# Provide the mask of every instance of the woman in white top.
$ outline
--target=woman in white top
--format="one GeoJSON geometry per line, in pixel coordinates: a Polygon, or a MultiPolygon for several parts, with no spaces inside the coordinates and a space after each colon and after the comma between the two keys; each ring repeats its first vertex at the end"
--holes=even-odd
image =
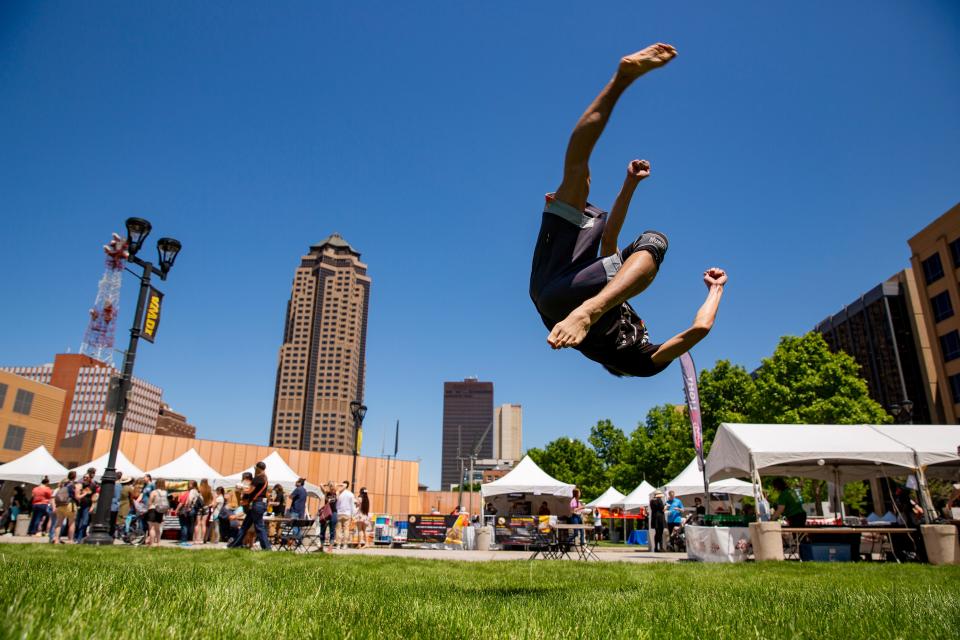
{"type": "Polygon", "coordinates": [[[225,493],[223,487],[217,487],[214,494],[210,517],[210,542],[215,543],[221,541],[221,530],[225,524],[229,526],[226,512],[225,514],[226,504],[225,493]]]}

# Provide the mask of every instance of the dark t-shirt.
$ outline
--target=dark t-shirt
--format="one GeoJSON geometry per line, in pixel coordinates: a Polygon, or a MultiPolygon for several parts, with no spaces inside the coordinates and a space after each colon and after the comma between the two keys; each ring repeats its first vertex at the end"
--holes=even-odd
{"type": "Polygon", "coordinates": [[[644,322],[628,303],[623,303],[603,315],[591,328],[585,339],[577,348],[584,356],[601,364],[614,375],[625,376],[650,377],[663,371],[670,363],[655,364],[651,358],[660,345],[650,343],[648,333],[644,322]]]}
{"type": "Polygon", "coordinates": [[[265,500],[267,496],[265,486],[267,483],[267,479],[265,475],[254,476],[251,485],[252,491],[247,494],[251,501],[256,501],[265,500]]]}
{"type": "Polygon", "coordinates": [[[297,486],[290,495],[291,500],[290,511],[293,513],[304,514],[307,495],[305,489],[301,486],[297,486]]]}
{"type": "Polygon", "coordinates": [[[662,527],[665,520],[664,508],[665,506],[663,500],[659,498],[652,498],[649,505],[651,522],[656,526],[658,524],[662,527]]]}

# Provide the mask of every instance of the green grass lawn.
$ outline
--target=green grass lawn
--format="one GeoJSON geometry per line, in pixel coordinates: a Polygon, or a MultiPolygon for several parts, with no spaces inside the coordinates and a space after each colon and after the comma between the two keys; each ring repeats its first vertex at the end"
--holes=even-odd
{"type": "Polygon", "coordinates": [[[0,550],[0,638],[297,638],[428,637],[451,638],[737,638],[951,638],[960,630],[960,567],[775,563],[738,565],[591,563],[541,561],[447,562],[364,556],[299,555],[242,551],[63,547],[40,545],[1,545],[0,550]]]}

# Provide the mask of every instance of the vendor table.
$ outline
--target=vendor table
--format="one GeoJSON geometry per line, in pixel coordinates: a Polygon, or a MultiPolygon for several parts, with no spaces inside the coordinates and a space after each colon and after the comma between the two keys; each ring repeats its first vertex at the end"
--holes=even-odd
{"type": "MultiPolygon", "coordinates": [[[[785,551],[785,555],[802,561],[799,554],[799,547],[802,542],[809,541],[818,536],[860,536],[864,534],[870,534],[867,539],[876,546],[871,548],[871,556],[875,549],[882,553],[884,541],[893,549],[892,534],[903,534],[910,535],[914,530],[903,527],[782,527],[782,534],[789,539],[791,543],[785,551]]],[[[900,563],[900,559],[893,554],[896,562],[900,563]]]]}
{"type": "Polygon", "coordinates": [[[748,527],[729,527],[685,525],[684,530],[688,558],[706,562],[742,562],[747,559],[751,542],[750,531],[748,527]]]}

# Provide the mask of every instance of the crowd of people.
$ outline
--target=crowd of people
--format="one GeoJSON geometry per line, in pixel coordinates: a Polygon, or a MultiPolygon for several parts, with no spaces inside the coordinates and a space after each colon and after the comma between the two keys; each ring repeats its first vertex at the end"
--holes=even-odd
{"type": "MultiPolygon", "coordinates": [[[[175,517],[179,525],[178,545],[185,546],[212,543],[227,543],[227,547],[253,547],[256,542],[264,550],[272,549],[271,539],[277,540],[280,522],[285,519],[294,523],[293,536],[300,536],[302,529],[317,523],[322,552],[350,547],[355,534],[359,549],[368,546],[372,531],[369,493],[363,487],[354,495],[348,481],[324,483],[316,519],[307,513],[307,493],[304,478],[299,478],[289,496],[281,484],[269,485],[265,462],[257,462],[253,473],[245,472],[239,484],[234,488],[213,487],[207,479],[173,482],[147,474],[136,479],[117,471],[109,518],[110,535],[149,546],[160,545],[166,519],[175,517]]],[[[17,484],[0,521],[0,533],[14,533],[20,514],[30,514],[27,535],[48,538],[52,544],[80,543],[88,535],[91,522],[98,506],[101,489],[96,479],[98,470],[89,467],[80,479],[74,470],[54,486],[46,477],[28,493],[26,485],[17,484]]]]}

